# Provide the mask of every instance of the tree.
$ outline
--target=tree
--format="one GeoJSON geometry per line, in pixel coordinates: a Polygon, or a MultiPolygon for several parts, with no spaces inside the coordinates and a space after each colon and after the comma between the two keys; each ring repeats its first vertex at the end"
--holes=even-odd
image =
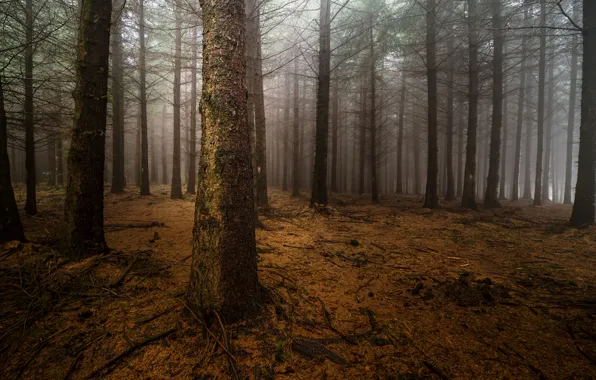
{"type": "MultiPolygon", "coordinates": [[[[396,166],[397,170],[396,177],[397,184],[396,191],[397,194],[401,194],[403,191],[403,167],[402,162],[403,152],[404,130],[405,103],[406,91],[406,78],[405,73],[401,73],[401,84],[399,105],[398,128],[397,151],[397,159],[396,166]]],[[[406,190],[407,193],[407,187],[406,190]]]]}
{"type": "Polygon", "coordinates": [[[579,151],[577,180],[575,198],[571,218],[571,224],[575,226],[589,225],[594,223],[596,199],[596,100],[596,3],[590,0],[583,0],[583,71],[579,151]]]}
{"type": "Polygon", "coordinates": [[[321,0],[319,27],[319,55],[317,83],[316,118],[315,154],[312,189],[311,206],[315,204],[321,204],[325,205],[328,203],[327,180],[327,164],[328,142],[330,86],[330,39],[331,29],[330,0],[321,0]]]}
{"type": "Polygon", "coordinates": [[[484,204],[484,208],[493,208],[500,207],[500,203],[498,199],[499,170],[500,158],[501,134],[503,119],[502,107],[503,105],[503,40],[501,8],[501,0],[492,0],[492,25],[494,37],[493,38],[493,60],[492,64],[493,68],[493,107],[490,146],[490,150],[489,167],[484,204]]]}
{"type": "Polygon", "coordinates": [[[37,215],[36,186],[37,182],[36,177],[35,154],[34,117],[34,109],[33,98],[34,94],[33,83],[33,35],[34,29],[33,4],[33,0],[26,0],[25,6],[26,22],[25,66],[25,75],[24,79],[25,85],[24,123],[25,129],[26,163],[27,178],[26,179],[27,187],[25,211],[28,215],[37,215]]]}
{"type": "Polygon", "coordinates": [[[536,168],[535,179],[534,196],[533,205],[542,205],[542,190],[543,152],[544,145],[545,93],[546,71],[546,0],[540,0],[540,24],[541,28],[540,32],[539,65],[538,95],[537,138],[536,168]]]}
{"type": "Polygon", "coordinates": [[[62,248],[72,259],[79,259],[97,253],[104,252],[107,248],[104,236],[104,227],[103,213],[105,141],[107,106],[108,65],[110,36],[111,1],[97,0],[82,0],[81,7],[76,67],[77,85],[74,95],[75,103],[75,118],[68,160],[68,182],[65,201],[64,228],[62,240],[62,248]]]}
{"type": "MultiPolygon", "coordinates": [[[[449,57],[449,60],[447,76],[447,120],[446,143],[445,162],[447,173],[447,188],[444,200],[451,201],[455,199],[455,186],[453,166],[453,147],[454,125],[454,72],[455,70],[453,57],[449,57]]],[[[454,54],[453,43],[453,38],[449,38],[448,43],[448,54],[454,54]]]]}
{"type": "Polygon", "coordinates": [[[147,111],[146,77],[146,61],[145,26],[145,0],[139,0],[139,72],[140,78],[139,83],[140,89],[141,135],[141,170],[140,193],[142,195],[150,195],[149,166],[149,155],[147,111]]]}
{"type": "MultiPolygon", "coordinates": [[[[567,137],[566,162],[564,200],[564,204],[571,204],[571,187],[573,167],[573,147],[575,122],[577,86],[578,68],[578,39],[575,33],[572,38],[572,50],[570,75],[569,106],[568,114],[567,137]]],[[[573,14],[576,19],[579,15],[579,0],[573,0],[573,14]]]]}
{"type": "Polygon", "coordinates": [[[427,67],[428,109],[428,158],[426,191],[424,205],[425,208],[439,208],[438,185],[438,161],[437,110],[438,106],[437,87],[436,39],[436,7],[435,0],[427,0],[427,8],[426,21],[427,25],[426,36],[427,67]]]}
{"type": "Polygon", "coordinates": [[[247,115],[245,49],[245,13],[243,0],[201,0],[203,23],[203,87],[200,107],[202,131],[195,222],[193,233],[193,256],[190,285],[187,297],[191,307],[208,318],[217,312],[228,323],[245,317],[258,310],[261,299],[261,288],[258,281],[251,159],[247,115]]]}
{"type": "Polygon", "coordinates": [[[466,149],[466,159],[464,177],[464,187],[462,197],[462,207],[473,209],[477,209],[476,196],[476,160],[477,138],[478,112],[478,83],[479,79],[478,70],[478,38],[476,28],[477,21],[476,0],[468,0],[468,23],[469,53],[469,68],[468,99],[469,103],[468,110],[468,125],[466,149]]]}
{"type": "Polygon", "coordinates": [[[171,199],[178,199],[182,198],[181,160],[181,75],[182,66],[181,62],[182,48],[182,38],[181,31],[182,27],[181,4],[181,0],[176,0],[174,4],[176,21],[175,40],[175,49],[174,88],[174,102],[173,106],[174,110],[173,129],[174,129],[173,156],[172,174],[171,195],[171,199]]]}
{"type": "Polygon", "coordinates": [[[125,176],[124,172],[125,168],[124,145],[124,116],[125,111],[124,102],[123,73],[122,25],[123,1],[119,0],[114,2],[114,6],[115,19],[112,23],[112,45],[111,49],[112,69],[112,124],[113,130],[112,135],[113,139],[112,144],[112,158],[113,162],[112,171],[112,180],[111,193],[118,194],[124,192],[125,182],[125,176]]]}
{"type": "MultiPolygon", "coordinates": [[[[514,166],[512,186],[512,200],[515,201],[519,200],[519,182],[521,161],[521,145],[523,125],[524,115],[524,106],[526,91],[526,76],[527,38],[525,33],[522,38],[521,47],[521,65],[519,74],[520,76],[519,82],[516,129],[516,138],[514,158],[514,166]]],[[[527,7],[524,7],[524,24],[526,24],[528,19],[528,12],[527,7]]]]}
{"type": "Polygon", "coordinates": [[[4,93],[0,76],[0,244],[13,240],[26,241],[12,186],[10,166],[8,151],[7,117],[6,117],[4,101],[4,93]]]}
{"type": "Polygon", "coordinates": [[[299,84],[299,70],[298,59],[295,58],[294,63],[293,104],[293,146],[292,150],[293,156],[293,163],[292,167],[293,171],[293,175],[292,196],[298,196],[300,191],[300,171],[301,167],[300,162],[301,162],[300,151],[300,108],[299,91],[300,93],[299,84]]]}
{"type": "Polygon", "coordinates": [[[197,118],[197,73],[198,39],[197,26],[194,26],[192,33],[193,38],[192,45],[191,74],[191,99],[190,122],[190,128],[189,167],[187,186],[187,193],[194,195],[196,186],[196,160],[197,118]]]}
{"type": "Polygon", "coordinates": [[[371,200],[373,204],[379,204],[377,169],[377,131],[376,108],[376,62],[377,58],[374,48],[374,20],[372,10],[369,15],[369,47],[370,51],[369,56],[369,70],[371,91],[370,94],[370,115],[369,113],[370,132],[371,160],[370,158],[371,172],[371,200]]]}

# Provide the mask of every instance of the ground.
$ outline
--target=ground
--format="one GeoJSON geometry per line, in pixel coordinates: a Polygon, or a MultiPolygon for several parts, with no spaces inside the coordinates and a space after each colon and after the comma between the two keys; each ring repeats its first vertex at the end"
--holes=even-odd
{"type": "MultiPolygon", "coordinates": [[[[497,211],[464,211],[455,202],[435,211],[421,208],[422,199],[415,196],[386,196],[379,205],[371,205],[368,198],[343,195],[332,196],[330,207],[314,213],[305,197],[293,198],[279,191],[271,190],[271,208],[260,212],[265,229],[257,230],[260,280],[268,292],[268,300],[261,313],[247,322],[224,326],[216,323],[206,328],[187,310],[183,300],[189,276],[194,205],[192,198],[170,201],[167,187],[153,186],[151,196],[141,198],[133,187],[122,195],[106,195],[106,237],[112,252],[74,264],[63,260],[56,247],[63,202],[60,190],[41,189],[38,216],[23,218],[30,244],[11,243],[0,248],[0,374],[9,378],[64,379],[103,378],[118,379],[313,378],[396,379],[534,379],[596,378],[596,228],[572,229],[566,226],[571,207],[559,205],[535,207],[526,202],[507,202],[497,211]]],[[[19,206],[24,205],[23,189],[17,188],[19,206]]]]}

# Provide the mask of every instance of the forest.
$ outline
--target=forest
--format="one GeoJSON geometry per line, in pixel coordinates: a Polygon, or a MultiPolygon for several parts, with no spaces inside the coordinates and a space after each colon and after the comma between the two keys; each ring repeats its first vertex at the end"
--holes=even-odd
{"type": "Polygon", "coordinates": [[[10,379],[464,379],[596,379],[596,0],[1,0],[0,9],[0,375],[10,379]]]}

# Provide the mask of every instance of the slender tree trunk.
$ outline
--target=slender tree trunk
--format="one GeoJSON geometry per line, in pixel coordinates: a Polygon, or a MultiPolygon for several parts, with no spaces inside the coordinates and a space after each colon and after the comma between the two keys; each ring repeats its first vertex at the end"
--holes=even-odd
{"type": "Polygon", "coordinates": [[[190,122],[190,135],[189,158],[189,166],[187,186],[187,193],[194,195],[196,187],[196,175],[197,171],[196,166],[196,158],[197,154],[196,149],[197,141],[197,72],[198,42],[197,43],[198,35],[197,26],[195,26],[192,33],[193,37],[192,46],[191,73],[191,99],[190,122]]]}
{"type": "Polygon", "coordinates": [[[489,164],[484,203],[484,208],[492,208],[501,207],[498,198],[499,171],[500,159],[501,133],[503,118],[503,42],[502,21],[500,0],[492,0],[492,25],[494,37],[493,38],[493,60],[492,64],[493,68],[493,98],[491,136],[490,141],[489,164]]]}
{"type": "Polygon", "coordinates": [[[551,49],[552,54],[549,60],[548,77],[548,84],[547,89],[548,93],[546,109],[545,123],[546,127],[545,134],[545,143],[544,166],[543,177],[542,181],[543,185],[542,198],[544,202],[550,202],[550,173],[551,165],[550,167],[552,149],[553,119],[553,107],[555,86],[554,88],[555,80],[554,76],[555,58],[555,49],[551,49]]]}
{"type": "Polygon", "coordinates": [[[150,173],[151,183],[156,184],[159,182],[159,174],[157,154],[156,129],[156,123],[152,121],[151,128],[151,134],[150,138],[151,142],[151,159],[150,157],[151,166],[150,173]]]}
{"type": "MultiPolygon", "coordinates": [[[[445,200],[450,201],[455,200],[456,196],[455,191],[455,184],[453,166],[453,147],[454,125],[454,73],[455,69],[454,64],[454,59],[450,57],[449,62],[447,84],[447,122],[445,162],[447,175],[445,200]]],[[[449,37],[448,44],[448,50],[449,54],[453,54],[453,39],[449,37]]]]}
{"type": "Polygon", "coordinates": [[[332,148],[331,171],[331,178],[330,191],[336,193],[338,192],[337,179],[338,167],[338,143],[339,145],[338,136],[339,110],[339,79],[337,76],[333,81],[333,89],[332,112],[331,118],[332,124],[332,148]]]}
{"type": "Polygon", "coordinates": [[[140,109],[137,115],[136,141],[135,160],[135,174],[136,186],[140,188],[141,186],[142,168],[142,164],[141,139],[142,141],[141,134],[141,118],[142,120],[140,109]]]}
{"type": "Polygon", "coordinates": [[[284,97],[284,105],[283,128],[283,152],[282,185],[282,191],[288,191],[289,163],[289,150],[290,146],[289,139],[290,117],[290,77],[287,72],[284,76],[284,87],[286,91],[284,97]]]}
{"type": "Polygon", "coordinates": [[[294,58],[294,63],[293,104],[293,147],[292,151],[293,155],[293,181],[292,196],[298,196],[300,191],[300,170],[301,172],[300,163],[300,109],[299,86],[299,68],[298,59],[294,58]]]}
{"type": "Polygon", "coordinates": [[[538,109],[537,126],[538,134],[537,139],[536,172],[533,205],[542,205],[542,185],[544,142],[545,96],[546,68],[546,30],[544,27],[546,24],[546,0],[540,0],[541,14],[541,18],[540,23],[541,27],[540,36],[540,49],[538,97],[538,109]]]}
{"type": "Polygon", "coordinates": [[[175,41],[175,57],[174,80],[174,102],[173,139],[173,156],[171,194],[171,199],[177,199],[182,198],[181,162],[181,72],[182,38],[181,34],[182,24],[182,7],[181,0],[176,0],[175,5],[176,22],[175,41]]]}
{"type": "Polygon", "coordinates": [[[458,137],[458,168],[457,189],[456,196],[461,197],[463,189],[464,173],[464,133],[465,129],[464,120],[464,110],[465,112],[464,101],[462,97],[459,104],[458,121],[459,128],[458,137]]]}
{"type": "Polygon", "coordinates": [[[146,57],[145,34],[145,19],[144,14],[145,0],[139,0],[139,43],[140,47],[139,52],[140,89],[140,101],[141,123],[141,170],[140,195],[150,195],[149,167],[148,136],[147,113],[146,77],[146,57]]]}
{"type": "MultiPolygon", "coordinates": [[[[525,163],[524,178],[524,190],[522,198],[525,199],[532,199],[531,179],[532,177],[531,169],[532,149],[532,138],[533,112],[532,107],[526,107],[526,127],[525,150],[524,165],[525,163]]],[[[526,99],[532,99],[533,94],[531,80],[527,80],[528,84],[526,90],[526,99]]],[[[530,67],[527,74],[528,78],[532,78],[532,71],[530,67]]]]}
{"type": "MultiPolygon", "coordinates": [[[[524,117],[524,112],[526,84],[526,72],[527,42],[527,38],[525,34],[522,39],[521,63],[519,85],[518,102],[517,106],[516,139],[514,162],[514,168],[512,186],[512,201],[519,201],[519,182],[521,161],[521,146],[524,117]]],[[[524,24],[526,24],[528,19],[528,12],[527,7],[524,7],[524,24]]]]}
{"type": "Polygon", "coordinates": [[[26,24],[25,68],[25,76],[24,80],[25,90],[25,113],[24,118],[25,134],[26,170],[27,174],[26,179],[27,187],[25,211],[27,215],[33,215],[37,214],[36,195],[36,175],[35,152],[33,102],[33,30],[34,26],[33,21],[33,0],[26,0],[25,4],[26,24]]]}
{"type": "Polygon", "coordinates": [[[112,22],[112,47],[111,51],[112,67],[112,100],[113,104],[112,111],[112,123],[113,129],[112,140],[112,180],[111,193],[118,194],[124,192],[125,183],[124,146],[124,115],[125,111],[124,104],[123,81],[123,63],[122,40],[122,29],[123,1],[117,0],[114,3],[114,15],[118,18],[112,22]]]}
{"type": "Polygon", "coordinates": [[[93,254],[105,252],[107,248],[104,236],[103,224],[104,188],[103,184],[104,170],[108,83],[111,5],[111,1],[95,0],[82,0],[76,65],[77,85],[74,95],[75,103],[75,118],[68,159],[68,181],[65,200],[64,227],[62,239],[62,248],[72,259],[79,259],[93,254]]]}
{"type": "Polygon", "coordinates": [[[416,195],[421,195],[422,192],[421,187],[421,140],[422,130],[421,126],[418,122],[418,116],[416,112],[416,106],[412,106],[412,112],[413,114],[412,119],[413,121],[412,128],[413,126],[412,133],[414,162],[414,190],[416,195]]]}
{"type": "Polygon", "coordinates": [[[435,37],[436,21],[436,17],[435,0],[427,0],[427,9],[426,20],[427,24],[426,39],[427,61],[428,112],[428,157],[427,176],[426,191],[424,205],[425,208],[439,208],[438,185],[438,156],[437,113],[438,102],[437,91],[436,43],[435,37]]]}
{"type": "Polygon", "coordinates": [[[362,82],[361,95],[360,127],[359,146],[360,151],[359,154],[359,187],[358,194],[363,195],[365,192],[365,168],[366,146],[366,128],[367,122],[366,118],[367,104],[367,95],[366,80],[363,76],[362,82]]]}
{"type": "Polygon", "coordinates": [[[261,288],[258,281],[252,175],[250,137],[247,119],[245,56],[245,13],[243,0],[201,0],[203,19],[203,91],[201,102],[202,133],[195,221],[193,233],[193,257],[188,300],[191,307],[208,319],[217,313],[228,323],[247,317],[258,310],[261,299],[261,288]]]}
{"type": "Polygon", "coordinates": [[[499,200],[506,200],[506,187],[507,169],[508,137],[508,127],[509,123],[508,114],[508,99],[506,95],[508,91],[506,82],[504,85],[503,110],[503,122],[502,127],[503,131],[502,147],[503,153],[501,156],[501,174],[499,184],[499,200]]]}
{"type": "Polygon", "coordinates": [[[373,204],[378,204],[379,202],[378,192],[377,163],[377,131],[376,108],[376,57],[374,49],[374,40],[373,33],[374,29],[373,14],[370,12],[369,36],[370,50],[370,72],[369,70],[370,78],[370,84],[371,88],[370,97],[370,128],[371,134],[370,139],[371,163],[370,161],[371,169],[371,199],[373,204]]]}
{"type": "Polygon", "coordinates": [[[582,98],[578,169],[575,199],[570,223],[575,226],[594,224],[596,197],[596,153],[595,149],[596,139],[596,2],[589,0],[583,0],[583,65],[582,98]]]}
{"type": "Polygon", "coordinates": [[[161,141],[161,146],[162,180],[162,184],[168,185],[167,159],[167,154],[166,131],[166,114],[167,110],[165,102],[162,109],[162,118],[161,141]]]}
{"type": "Polygon", "coordinates": [[[13,240],[26,241],[12,186],[10,165],[8,151],[7,117],[5,111],[3,88],[0,75],[0,244],[13,240]]]}
{"type": "Polygon", "coordinates": [[[321,204],[325,205],[328,203],[327,184],[327,163],[328,145],[329,111],[330,75],[330,38],[331,34],[330,27],[331,21],[330,8],[331,0],[321,0],[320,19],[319,58],[317,96],[316,111],[316,128],[314,168],[312,188],[311,206],[315,204],[321,204]]]}
{"type": "Polygon", "coordinates": [[[478,40],[476,28],[477,23],[476,0],[468,0],[468,23],[469,45],[469,75],[468,94],[469,98],[468,115],[468,125],[466,151],[466,160],[464,178],[464,185],[462,197],[462,207],[473,209],[477,209],[476,196],[476,161],[477,139],[478,111],[478,40]]]}
{"type": "Polygon", "coordinates": [[[396,193],[401,194],[403,191],[403,167],[402,163],[403,153],[404,125],[405,108],[406,86],[406,78],[405,73],[401,72],[401,77],[400,101],[399,105],[398,128],[397,150],[396,151],[397,158],[396,169],[397,169],[396,178],[397,183],[396,186],[396,193]]]}
{"type": "MultiPolygon", "coordinates": [[[[573,170],[573,154],[574,134],[575,124],[576,102],[577,93],[578,61],[578,50],[579,44],[577,35],[572,36],[572,50],[570,74],[570,88],[567,133],[566,166],[564,195],[563,204],[571,204],[571,195],[572,191],[571,187],[573,170]]],[[[574,0],[573,3],[574,18],[579,20],[579,0],[574,0]]]]}
{"type": "Polygon", "coordinates": [[[56,185],[56,139],[56,132],[50,131],[49,133],[47,146],[48,168],[48,180],[47,184],[52,187],[56,185]]]}
{"type": "Polygon", "coordinates": [[[256,201],[258,206],[268,206],[267,170],[266,153],[267,155],[266,140],[266,121],[263,83],[262,62],[261,28],[260,25],[260,12],[258,9],[256,16],[257,36],[257,55],[255,63],[255,162],[257,175],[255,180],[256,184],[256,201]]]}
{"type": "Polygon", "coordinates": [[[63,143],[61,134],[58,134],[56,141],[57,164],[57,173],[56,171],[57,179],[57,183],[60,187],[64,185],[64,166],[63,159],[64,155],[63,148],[63,143]]]}

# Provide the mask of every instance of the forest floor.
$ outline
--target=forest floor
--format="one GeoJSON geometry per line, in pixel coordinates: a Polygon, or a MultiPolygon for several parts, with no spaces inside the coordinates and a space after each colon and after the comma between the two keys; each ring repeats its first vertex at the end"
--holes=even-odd
{"type": "MultiPolygon", "coordinates": [[[[271,190],[271,208],[260,215],[265,228],[257,231],[260,282],[269,290],[270,297],[261,314],[246,322],[223,327],[217,324],[205,330],[185,308],[184,295],[189,278],[194,204],[192,198],[171,201],[167,187],[154,186],[152,196],[140,197],[132,187],[124,195],[106,195],[106,238],[113,252],[77,263],[66,262],[56,250],[57,233],[62,216],[63,198],[61,191],[41,189],[38,216],[23,218],[30,244],[9,243],[0,248],[0,373],[6,378],[67,379],[99,378],[262,379],[280,378],[297,379],[341,378],[368,379],[534,379],[596,378],[596,228],[572,229],[566,226],[571,207],[559,205],[534,207],[527,203],[507,203],[496,211],[464,211],[454,203],[443,203],[442,210],[422,209],[420,196],[388,196],[378,205],[371,205],[368,199],[335,194],[326,215],[309,210],[306,197],[293,198],[276,190],[271,190]]],[[[20,208],[24,201],[23,189],[16,189],[20,208]]]]}

